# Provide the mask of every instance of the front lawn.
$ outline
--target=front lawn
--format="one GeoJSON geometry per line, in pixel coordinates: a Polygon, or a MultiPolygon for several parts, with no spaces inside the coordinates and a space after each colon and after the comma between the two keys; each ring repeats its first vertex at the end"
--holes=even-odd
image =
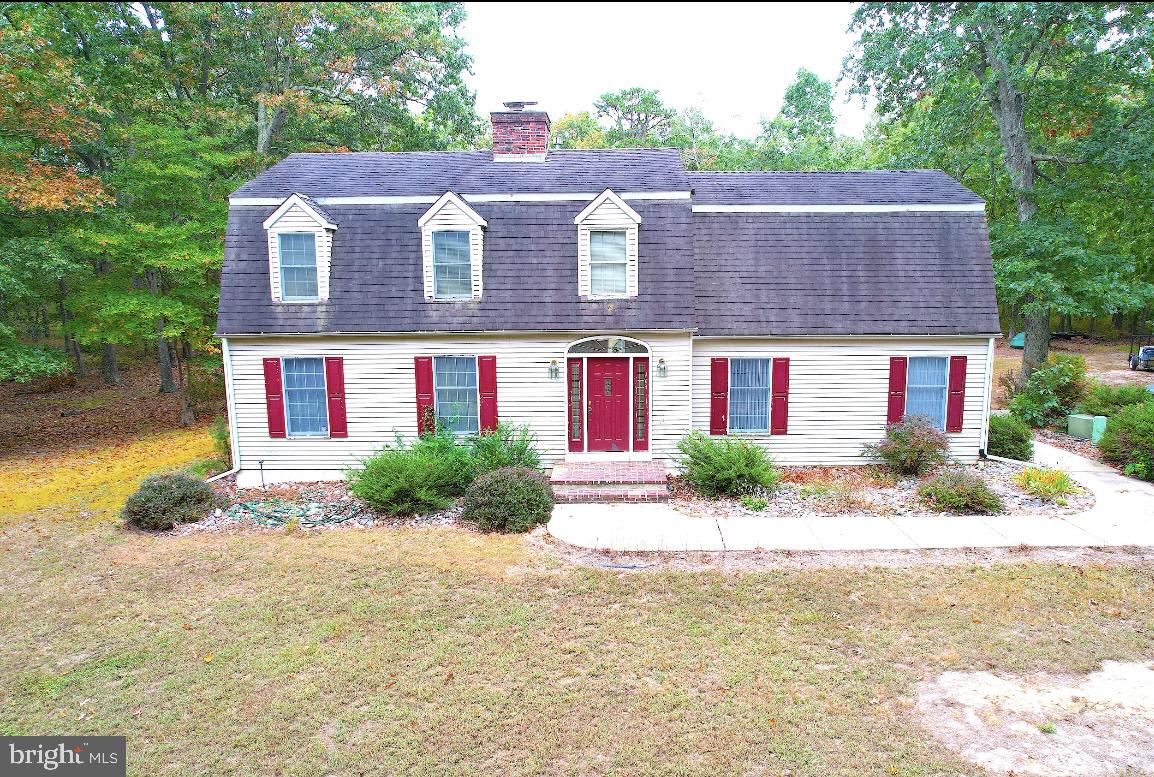
{"type": "Polygon", "coordinates": [[[1154,653],[1154,577],[1149,566],[1083,567],[1032,564],[988,567],[784,571],[726,575],[716,572],[633,572],[568,565],[519,536],[483,535],[460,529],[387,528],[231,535],[151,536],[125,532],[109,524],[79,533],[43,519],[8,526],[0,535],[0,629],[0,734],[84,733],[127,734],[132,774],[792,774],[975,774],[915,722],[913,707],[917,681],[951,669],[1084,672],[1106,659],[1149,659],[1154,653]]]}

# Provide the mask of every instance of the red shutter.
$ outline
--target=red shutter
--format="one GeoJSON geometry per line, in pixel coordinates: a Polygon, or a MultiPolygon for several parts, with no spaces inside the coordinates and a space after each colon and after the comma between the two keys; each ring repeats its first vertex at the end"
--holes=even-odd
{"type": "Polygon", "coordinates": [[[908,361],[907,357],[891,357],[890,362],[887,424],[900,422],[905,412],[908,361]]]}
{"type": "Polygon", "coordinates": [[[729,359],[723,358],[711,358],[711,398],[710,435],[727,435],[728,407],[729,359]]]}
{"type": "Polygon", "coordinates": [[[774,435],[787,435],[788,427],[789,364],[789,358],[773,358],[772,363],[771,390],[771,410],[770,433],[774,435]]]}
{"type": "Polygon", "coordinates": [[[432,357],[424,356],[418,356],[414,358],[416,394],[417,426],[419,436],[436,432],[436,421],[433,392],[433,364],[432,357]]]}
{"type": "Polygon", "coordinates": [[[343,357],[324,357],[327,392],[327,399],[329,422],[329,437],[334,438],[348,438],[344,380],[343,357]]]}
{"type": "Polygon", "coordinates": [[[945,432],[962,432],[963,422],[967,360],[967,356],[951,356],[949,363],[948,390],[945,432]]]}
{"type": "Polygon", "coordinates": [[[582,370],[583,366],[583,360],[579,358],[569,358],[567,362],[567,371],[566,378],[567,386],[568,424],[568,451],[573,452],[583,452],[584,448],[583,425],[583,409],[584,403],[582,370]]]}
{"type": "Polygon", "coordinates": [[[267,417],[269,436],[273,438],[286,438],[285,412],[281,366],[280,358],[265,358],[263,361],[264,373],[267,417]]]}
{"type": "Polygon", "coordinates": [[[481,432],[495,431],[498,423],[496,357],[492,355],[477,357],[479,400],[479,419],[481,432]]]}
{"type": "Polygon", "coordinates": [[[636,452],[648,450],[649,432],[649,396],[650,392],[649,367],[649,358],[635,357],[633,361],[634,374],[633,379],[633,428],[634,436],[632,450],[636,452]]]}

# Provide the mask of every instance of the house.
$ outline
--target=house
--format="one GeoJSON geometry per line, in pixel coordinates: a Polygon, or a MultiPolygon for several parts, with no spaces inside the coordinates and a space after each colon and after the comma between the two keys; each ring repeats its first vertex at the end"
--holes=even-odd
{"type": "Polygon", "coordinates": [[[972,463],[985,448],[994,340],[999,330],[983,201],[941,171],[907,170],[837,173],[687,172],[676,149],[550,150],[548,114],[517,108],[493,114],[493,152],[293,154],[236,191],[230,201],[218,327],[223,344],[235,461],[240,484],[334,478],[399,435],[409,439],[441,422],[462,435],[493,428],[499,420],[531,426],[546,461],[671,460],[679,440],[692,429],[750,439],[766,447],[780,464],[861,464],[863,445],[881,438],[887,423],[909,414],[925,415],[948,434],[953,457],[972,463]]]}

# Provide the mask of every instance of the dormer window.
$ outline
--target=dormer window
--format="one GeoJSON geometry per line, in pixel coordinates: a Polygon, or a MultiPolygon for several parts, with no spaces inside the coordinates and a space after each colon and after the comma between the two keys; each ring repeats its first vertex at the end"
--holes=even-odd
{"type": "Polygon", "coordinates": [[[618,196],[610,190],[606,190],[589,204],[574,220],[578,228],[578,288],[580,297],[586,299],[608,299],[634,297],[638,295],[638,231],[641,220],[640,216],[618,196]]]}
{"type": "Polygon", "coordinates": [[[424,295],[427,300],[452,301],[479,299],[482,294],[483,266],[483,235],[488,223],[458,196],[452,192],[447,192],[417,221],[422,233],[424,295]]]}
{"type": "Polygon", "coordinates": [[[337,230],[337,225],[331,216],[314,201],[304,195],[292,194],[263,223],[268,236],[269,273],[272,299],[277,302],[292,303],[316,303],[328,300],[333,231],[337,230]]]}

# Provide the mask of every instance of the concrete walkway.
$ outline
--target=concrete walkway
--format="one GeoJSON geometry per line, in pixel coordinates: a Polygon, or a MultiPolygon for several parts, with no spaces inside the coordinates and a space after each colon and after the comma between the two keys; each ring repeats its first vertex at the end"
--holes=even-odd
{"type": "Polygon", "coordinates": [[[885,517],[875,516],[843,517],[810,516],[794,517],[763,516],[706,518],[683,515],[666,504],[558,504],[547,529],[555,538],[582,548],[622,551],[861,550],[901,550],[1032,546],[1048,547],[1154,546],[1154,485],[1123,476],[1101,463],[1037,442],[1035,462],[1065,470],[1096,497],[1095,507],[1084,513],[1059,517],[1027,516],[961,516],[937,515],[885,517]]]}

